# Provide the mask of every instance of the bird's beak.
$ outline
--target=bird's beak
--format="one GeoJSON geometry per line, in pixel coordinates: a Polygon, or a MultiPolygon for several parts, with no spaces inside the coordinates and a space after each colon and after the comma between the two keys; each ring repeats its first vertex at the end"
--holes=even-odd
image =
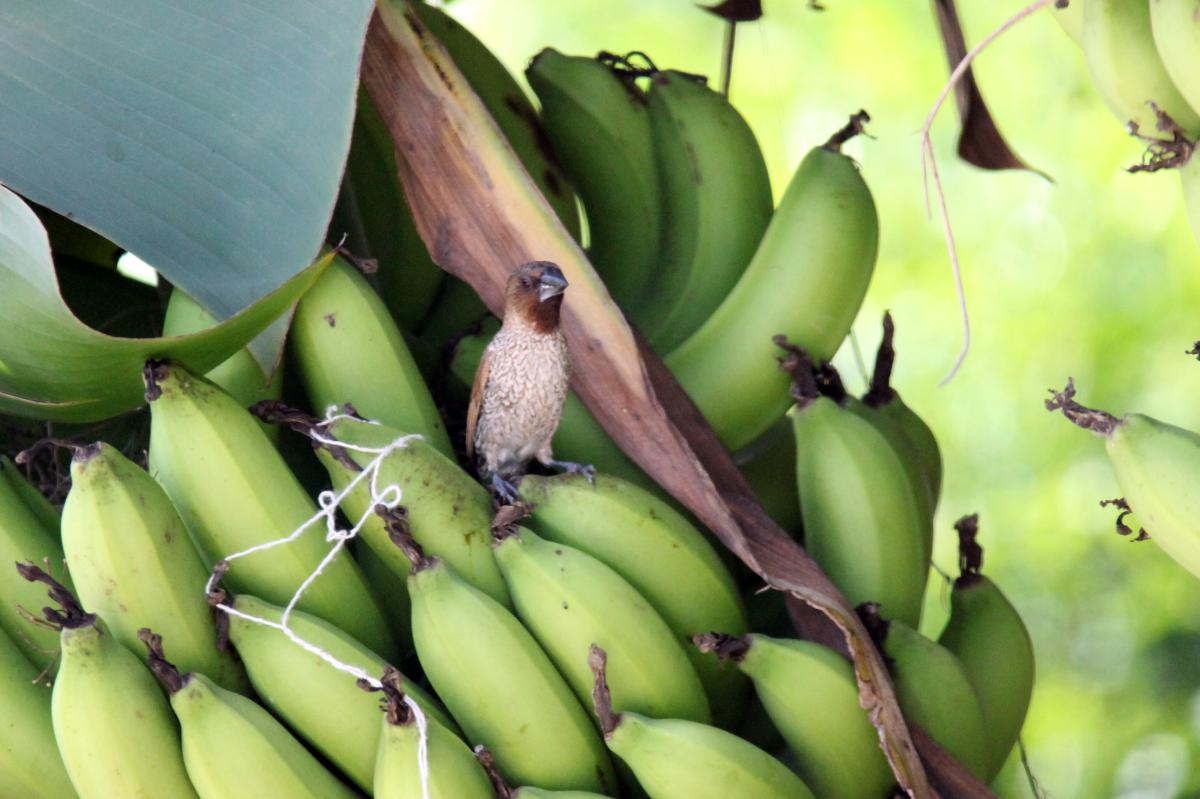
{"type": "Polygon", "coordinates": [[[568,285],[568,283],[561,271],[556,267],[545,267],[539,280],[539,302],[543,302],[564,292],[568,285]]]}

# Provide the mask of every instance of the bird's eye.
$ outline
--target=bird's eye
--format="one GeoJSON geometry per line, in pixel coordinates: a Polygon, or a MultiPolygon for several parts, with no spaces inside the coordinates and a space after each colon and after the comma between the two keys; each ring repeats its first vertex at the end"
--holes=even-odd
{"type": "Polygon", "coordinates": [[[520,280],[521,285],[525,288],[529,288],[532,284],[531,279],[527,276],[523,276],[520,280]]]}

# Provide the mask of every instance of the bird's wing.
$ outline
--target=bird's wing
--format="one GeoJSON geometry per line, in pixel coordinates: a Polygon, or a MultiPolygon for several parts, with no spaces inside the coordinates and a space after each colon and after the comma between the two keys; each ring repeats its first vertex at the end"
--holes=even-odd
{"type": "Polygon", "coordinates": [[[478,366],[473,383],[467,414],[466,425],[466,451],[469,459],[473,459],[475,455],[474,451],[475,447],[474,442],[476,428],[490,369],[491,348],[489,345],[485,350],[478,366]]]}

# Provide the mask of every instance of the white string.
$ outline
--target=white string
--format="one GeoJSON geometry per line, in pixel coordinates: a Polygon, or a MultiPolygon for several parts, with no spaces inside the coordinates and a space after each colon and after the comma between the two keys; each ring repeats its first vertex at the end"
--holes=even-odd
{"type": "MultiPolygon", "coordinates": [[[[423,438],[421,434],[408,434],[399,437],[382,447],[370,447],[343,442],[319,432],[340,420],[365,421],[338,411],[335,405],[326,410],[324,420],[308,433],[311,439],[321,444],[375,456],[339,491],[323,490],[317,497],[318,511],[288,535],[226,556],[223,561],[229,562],[293,542],[323,518],[326,528],[325,540],[334,544],[312,573],[302,582],[285,607],[280,622],[245,613],[224,602],[215,606],[229,615],[281,631],[289,640],[333,667],[366,683],[377,690],[383,689],[382,681],[361,668],[344,662],[297,634],[289,624],[292,611],[311,585],[371,518],[379,505],[391,510],[399,506],[402,496],[401,488],[393,483],[381,486],[379,476],[382,463],[393,452],[423,438]],[[357,522],[348,530],[338,529],[336,514],[343,500],[365,481],[369,484],[370,500],[357,522]]],[[[403,700],[413,712],[418,728],[418,763],[423,799],[429,799],[428,734],[427,716],[412,698],[405,693],[403,700]]],[[[206,597],[214,591],[220,575],[213,573],[205,585],[206,597]]],[[[367,420],[371,424],[380,424],[376,421],[367,420]]]]}

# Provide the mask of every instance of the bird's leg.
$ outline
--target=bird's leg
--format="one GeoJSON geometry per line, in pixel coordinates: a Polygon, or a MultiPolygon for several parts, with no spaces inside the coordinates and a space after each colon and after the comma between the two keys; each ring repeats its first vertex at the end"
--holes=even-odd
{"type": "Polygon", "coordinates": [[[503,477],[498,473],[493,472],[491,476],[491,487],[493,491],[502,501],[505,504],[511,505],[516,501],[517,495],[517,488],[513,483],[503,477]]]}
{"type": "Polygon", "coordinates": [[[589,483],[594,484],[596,472],[594,465],[548,459],[543,462],[545,466],[567,474],[581,475],[587,479],[589,483]]]}

